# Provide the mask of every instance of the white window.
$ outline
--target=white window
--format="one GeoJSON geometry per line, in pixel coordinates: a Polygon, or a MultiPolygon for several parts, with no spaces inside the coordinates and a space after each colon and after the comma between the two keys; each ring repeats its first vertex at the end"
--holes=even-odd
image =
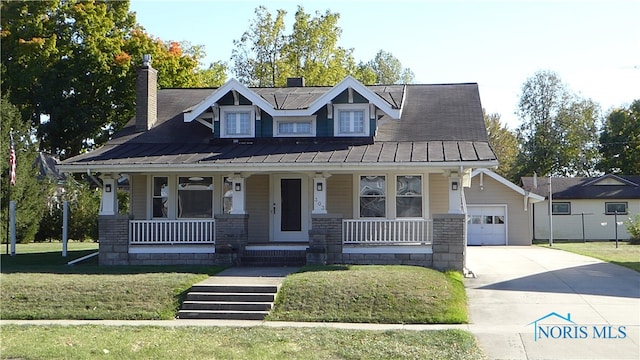
{"type": "Polygon", "coordinates": [[[192,177],[178,177],[178,209],[177,213],[179,218],[213,218],[213,182],[211,177],[204,177],[194,176],[192,177]]]}
{"type": "Polygon", "coordinates": [[[412,176],[406,175],[404,176],[398,176],[396,183],[396,218],[415,217],[419,218],[422,217],[422,176],[412,176]]]}
{"type": "Polygon", "coordinates": [[[221,137],[229,138],[238,137],[255,137],[254,106],[227,106],[225,107],[221,107],[221,123],[220,125],[221,137]]]}
{"type": "Polygon", "coordinates": [[[386,217],[386,180],[385,176],[360,176],[360,190],[359,194],[360,198],[360,217],[386,217]]]}
{"type": "Polygon", "coordinates": [[[368,104],[334,104],[334,132],[335,136],[369,136],[369,108],[368,104]]]}
{"type": "Polygon", "coordinates": [[[169,194],[168,181],[168,177],[161,177],[157,176],[153,178],[153,185],[152,208],[152,214],[153,218],[168,218],[168,198],[169,194]]]}
{"type": "Polygon", "coordinates": [[[302,137],[315,136],[316,133],[315,116],[311,116],[307,117],[279,118],[278,117],[274,118],[274,136],[287,137],[302,137]]]}
{"type": "Polygon", "coordinates": [[[606,214],[627,214],[627,209],[628,203],[626,202],[606,202],[605,205],[605,210],[606,214]]]}
{"type": "Polygon", "coordinates": [[[571,214],[571,203],[569,202],[553,202],[552,205],[552,214],[555,215],[567,215],[571,214]]]}

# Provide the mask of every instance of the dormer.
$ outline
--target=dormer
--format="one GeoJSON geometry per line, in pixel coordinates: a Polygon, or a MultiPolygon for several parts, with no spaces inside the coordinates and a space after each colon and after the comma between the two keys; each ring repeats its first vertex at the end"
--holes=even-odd
{"type": "Polygon", "coordinates": [[[385,115],[390,119],[400,120],[405,88],[401,85],[371,87],[375,90],[370,89],[351,77],[347,77],[334,87],[304,87],[303,79],[293,82],[287,88],[247,88],[234,79],[230,80],[200,103],[189,109],[185,110],[183,114],[185,122],[197,121],[211,129],[215,138],[228,139],[257,138],[309,138],[314,137],[361,138],[372,138],[375,134],[378,119],[385,115]]]}

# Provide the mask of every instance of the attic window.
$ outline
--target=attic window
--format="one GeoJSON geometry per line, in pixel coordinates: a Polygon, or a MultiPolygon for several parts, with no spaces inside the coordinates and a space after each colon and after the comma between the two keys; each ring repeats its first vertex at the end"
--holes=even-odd
{"type": "Polygon", "coordinates": [[[334,132],[335,136],[369,136],[369,109],[368,104],[334,104],[334,132]]]}
{"type": "Polygon", "coordinates": [[[253,106],[228,106],[224,107],[221,107],[221,137],[230,138],[238,138],[255,137],[255,124],[254,120],[255,116],[255,111],[253,106]]]}
{"type": "Polygon", "coordinates": [[[316,122],[315,116],[309,116],[307,117],[274,117],[274,135],[281,137],[298,137],[315,136],[316,132],[316,122]]]}

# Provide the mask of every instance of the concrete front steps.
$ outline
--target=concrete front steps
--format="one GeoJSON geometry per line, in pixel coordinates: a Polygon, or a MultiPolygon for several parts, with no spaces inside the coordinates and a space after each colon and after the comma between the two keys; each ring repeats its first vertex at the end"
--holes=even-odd
{"type": "Polygon", "coordinates": [[[218,319],[241,320],[263,320],[268,314],[273,306],[279,286],[275,285],[215,284],[197,284],[192,286],[187,295],[178,314],[179,319],[218,319]]]}

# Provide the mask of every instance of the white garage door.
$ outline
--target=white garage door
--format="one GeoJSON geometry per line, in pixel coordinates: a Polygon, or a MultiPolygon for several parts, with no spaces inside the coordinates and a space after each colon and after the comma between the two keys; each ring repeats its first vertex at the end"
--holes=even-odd
{"type": "Polygon", "coordinates": [[[467,235],[468,245],[506,245],[506,206],[492,206],[468,205],[468,212],[469,216],[468,220],[467,235]]]}

